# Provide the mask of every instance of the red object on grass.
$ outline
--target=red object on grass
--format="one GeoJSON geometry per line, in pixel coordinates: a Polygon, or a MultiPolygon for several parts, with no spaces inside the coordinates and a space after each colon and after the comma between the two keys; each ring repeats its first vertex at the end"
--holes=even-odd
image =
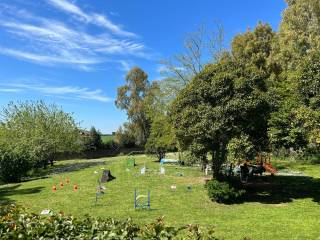
{"type": "Polygon", "coordinates": [[[54,192],[56,192],[57,188],[56,189],[56,185],[53,185],[52,190],[54,192]]]}
{"type": "Polygon", "coordinates": [[[274,174],[277,173],[277,169],[274,167],[269,163],[263,163],[263,167],[267,170],[265,171],[272,173],[270,174],[274,174]]]}
{"type": "Polygon", "coordinates": [[[79,190],[78,189],[78,185],[76,184],[74,184],[73,189],[75,191],[79,190]]]}

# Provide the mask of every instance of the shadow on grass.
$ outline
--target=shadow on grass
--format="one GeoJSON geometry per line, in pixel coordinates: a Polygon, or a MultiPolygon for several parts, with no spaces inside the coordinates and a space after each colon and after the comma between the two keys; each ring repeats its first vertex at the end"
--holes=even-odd
{"type": "Polygon", "coordinates": [[[35,194],[41,192],[41,190],[45,187],[38,187],[22,189],[18,189],[21,185],[19,184],[17,184],[13,186],[9,186],[0,188],[0,205],[14,203],[14,200],[10,199],[9,197],[13,195],[18,195],[35,194]]]}
{"type": "Polygon", "coordinates": [[[36,180],[41,179],[45,179],[49,177],[49,175],[65,173],[73,172],[82,170],[88,168],[98,166],[105,166],[109,165],[115,161],[106,161],[108,162],[102,161],[92,161],[76,162],[66,161],[65,163],[57,165],[56,163],[53,167],[50,166],[49,165],[47,169],[36,169],[36,171],[29,173],[29,176],[22,179],[21,182],[27,182],[36,180]]]}
{"type": "Polygon", "coordinates": [[[268,204],[278,204],[291,202],[296,199],[311,198],[315,202],[320,203],[320,179],[310,177],[306,176],[277,176],[271,177],[266,176],[262,177],[259,177],[251,182],[244,186],[247,192],[245,198],[240,202],[258,202],[268,204]]]}
{"type": "Polygon", "coordinates": [[[47,173],[51,174],[55,174],[72,172],[82,170],[86,168],[88,168],[98,166],[102,166],[109,165],[109,162],[106,163],[105,161],[97,161],[91,162],[85,161],[87,162],[82,162],[70,163],[66,162],[65,164],[56,166],[47,173]]]}

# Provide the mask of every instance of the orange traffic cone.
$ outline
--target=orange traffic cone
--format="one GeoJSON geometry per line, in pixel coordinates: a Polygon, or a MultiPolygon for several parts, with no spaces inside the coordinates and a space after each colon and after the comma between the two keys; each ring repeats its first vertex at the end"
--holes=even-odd
{"type": "Polygon", "coordinates": [[[60,188],[63,188],[64,185],[62,181],[60,183],[60,188]]]}
{"type": "Polygon", "coordinates": [[[53,185],[52,190],[54,192],[56,192],[57,188],[56,189],[56,185],[53,185]]]}
{"type": "Polygon", "coordinates": [[[76,184],[74,184],[73,189],[75,191],[79,190],[78,189],[78,185],[76,184]]]}
{"type": "Polygon", "coordinates": [[[70,183],[70,179],[68,178],[66,178],[66,184],[69,184],[70,183]]]}

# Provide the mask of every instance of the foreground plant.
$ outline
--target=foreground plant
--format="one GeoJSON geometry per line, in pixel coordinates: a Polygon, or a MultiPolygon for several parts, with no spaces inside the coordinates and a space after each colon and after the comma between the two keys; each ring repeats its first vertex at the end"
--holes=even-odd
{"type": "Polygon", "coordinates": [[[178,228],[166,226],[164,222],[163,217],[158,219],[154,222],[143,226],[136,224],[130,219],[119,221],[112,218],[103,219],[99,218],[94,218],[87,216],[83,219],[78,219],[71,216],[66,216],[62,213],[56,214],[49,216],[42,216],[35,214],[28,213],[22,208],[15,205],[8,205],[0,207],[0,239],[6,240],[9,239],[96,239],[113,239],[117,240],[124,239],[183,239],[215,239],[213,230],[204,231],[197,225],[189,225],[178,228]]]}

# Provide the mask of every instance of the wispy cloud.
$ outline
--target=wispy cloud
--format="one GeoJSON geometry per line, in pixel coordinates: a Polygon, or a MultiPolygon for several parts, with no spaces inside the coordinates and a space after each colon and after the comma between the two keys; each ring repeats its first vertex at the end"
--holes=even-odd
{"type": "Polygon", "coordinates": [[[44,85],[18,84],[3,84],[4,89],[0,87],[0,91],[7,92],[33,92],[46,95],[50,95],[64,97],[69,97],[75,99],[82,100],[80,99],[92,100],[102,102],[111,102],[114,100],[108,97],[103,94],[102,90],[98,89],[94,90],[91,90],[87,88],[83,88],[72,86],[50,86],[44,85]]]}
{"type": "Polygon", "coordinates": [[[21,92],[21,89],[13,88],[1,88],[0,86],[0,92],[15,93],[21,92]]]}
{"type": "Polygon", "coordinates": [[[121,36],[130,37],[134,37],[137,35],[136,34],[123,30],[122,28],[111,21],[105,16],[100,14],[94,13],[85,13],[81,8],[70,2],[66,0],[48,0],[48,2],[59,9],[60,9],[66,12],[66,13],[70,13],[77,17],[78,19],[98,26],[103,27],[109,30],[114,34],[121,36]]]}
{"type": "Polygon", "coordinates": [[[27,52],[11,49],[5,48],[1,49],[0,47],[0,52],[1,50],[2,54],[12,56],[18,58],[32,61],[42,63],[52,64],[57,63],[80,64],[78,66],[82,66],[99,63],[99,60],[85,58],[80,56],[77,58],[75,55],[71,56],[66,53],[59,56],[55,56],[51,55],[50,56],[46,55],[41,55],[29,52],[27,52]]]}
{"type": "Polygon", "coordinates": [[[48,65],[69,65],[73,67],[85,70],[93,69],[96,65],[106,62],[112,62],[117,63],[124,67],[122,57],[131,55],[135,57],[148,58],[149,55],[144,44],[134,39],[129,39],[136,35],[125,31],[119,26],[113,23],[105,16],[94,13],[87,14],[80,8],[71,2],[64,0],[47,0],[50,4],[75,16],[83,23],[91,23],[103,28],[98,34],[93,34],[87,31],[86,28],[78,24],[71,25],[57,20],[36,16],[26,10],[17,9],[13,6],[0,4],[0,32],[5,31],[9,37],[21,44],[10,45],[0,45],[0,54],[11,56],[20,59],[48,65]],[[22,14],[16,14],[17,11],[22,14]]]}
{"type": "Polygon", "coordinates": [[[131,66],[131,64],[127,61],[123,60],[119,60],[119,62],[121,65],[121,69],[126,72],[128,72],[130,70],[131,66]]]}

